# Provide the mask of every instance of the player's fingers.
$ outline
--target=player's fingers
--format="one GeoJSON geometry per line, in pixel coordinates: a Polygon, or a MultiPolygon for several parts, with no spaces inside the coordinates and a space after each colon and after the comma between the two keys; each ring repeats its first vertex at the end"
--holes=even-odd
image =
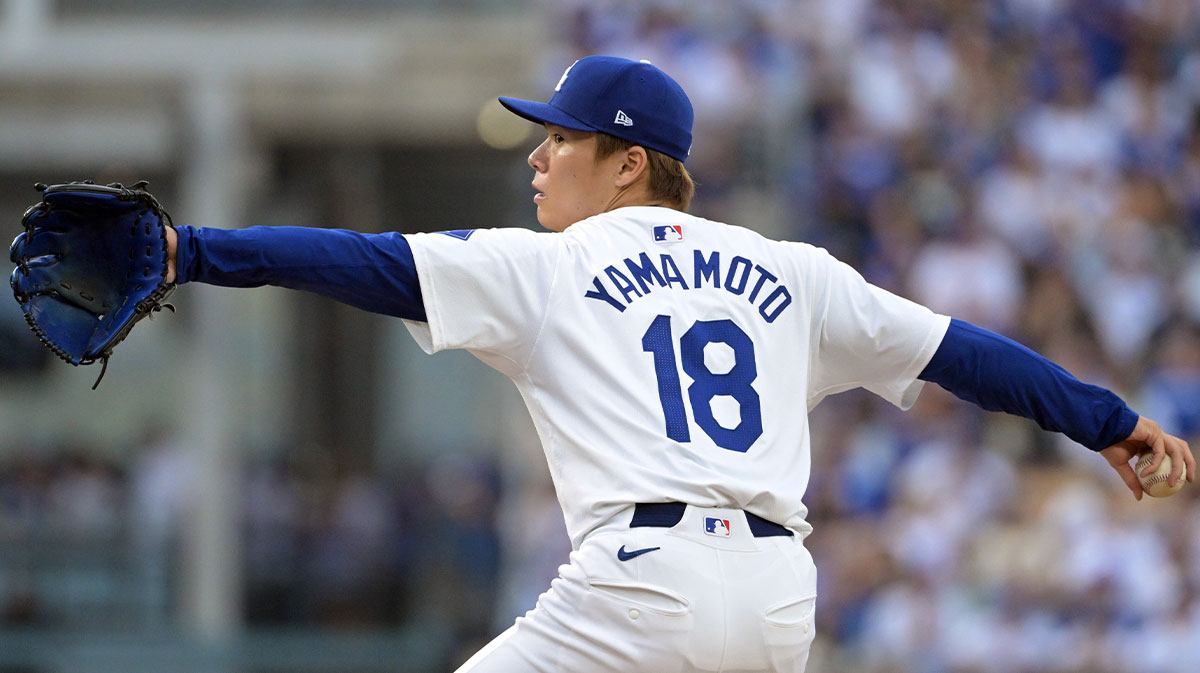
{"type": "Polygon", "coordinates": [[[1136,500],[1141,501],[1143,494],[1143,489],[1135,471],[1132,466],[1126,463],[1111,465],[1121,477],[1124,482],[1133,494],[1136,500]]]}
{"type": "Polygon", "coordinates": [[[1167,484],[1172,487],[1189,476],[1189,470],[1194,474],[1194,460],[1191,455],[1186,442],[1181,438],[1165,433],[1161,433],[1166,456],[1170,457],[1171,470],[1167,476],[1167,484]]]}
{"type": "Polygon", "coordinates": [[[1195,482],[1195,477],[1196,463],[1188,442],[1177,437],[1178,443],[1178,447],[1182,455],[1183,476],[1189,482],[1195,482]]]}
{"type": "Polygon", "coordinates": [[[1171,460],[1171,470],[1167,477],[1167,485],[1173,487],[1186,476],[1186,465],[1183,454],[1178,445],[1181,442],[1175,436],[1166,435],[1164,442],[1167,452],[1171,460]]]}
{"type": "Polygon", "coordinates": [[[1157,470],[1167,453],[1164,435],[1156,426],[1146,439],[1147,448],[1153,453],[1149,463],[1141,472],[1141,476],[1150,476],[1157,470]]]}

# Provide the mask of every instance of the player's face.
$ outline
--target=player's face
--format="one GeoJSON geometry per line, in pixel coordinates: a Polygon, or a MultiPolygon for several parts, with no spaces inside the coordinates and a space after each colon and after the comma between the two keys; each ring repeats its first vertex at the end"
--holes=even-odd
{"type": "Polygon", "coordinates": [[[595,161],[597,142],[595,134],[572,130],[547,123],[545,140],[529,155],[528,163],[536,170],[532,185],[538,192],[534,197],[539,223],[551,231],[562,231],[576,222],[609,209],[619,191],[614,182],[614,159],[618,165],[620,160],[617,154],[599,162],[595,161]]]}

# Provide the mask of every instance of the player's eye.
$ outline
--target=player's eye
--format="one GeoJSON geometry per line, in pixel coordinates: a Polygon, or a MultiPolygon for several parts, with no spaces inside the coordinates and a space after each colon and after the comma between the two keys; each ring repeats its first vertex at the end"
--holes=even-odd
{"type": "Polygon", "coordinates": [[[565,142],[565,138],[561,135],[556,133],[552,135],[552,139],[554,143],[559,144],[565,142]]]}

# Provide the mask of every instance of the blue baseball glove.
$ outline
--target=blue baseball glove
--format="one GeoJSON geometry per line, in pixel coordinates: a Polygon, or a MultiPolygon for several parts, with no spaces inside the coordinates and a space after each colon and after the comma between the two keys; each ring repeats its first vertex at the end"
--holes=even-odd
{"type": "Polygon", "coordinates": [[[166,281],[168,259],[165,229],[171,219],[141,181],[128,189],[117,183],[105,186],[84,182],[35,187],[42,191],[42,200],[28,209],[22,219],[24,229],[10,246],[10,259],[16,265],[9,282],[32,332],[59,357],[72,365],[103,364],[93,389],[99,384],[114,349],[138,321],[165,308],[175,309],[164,301],[175,287],[166,281]]]}

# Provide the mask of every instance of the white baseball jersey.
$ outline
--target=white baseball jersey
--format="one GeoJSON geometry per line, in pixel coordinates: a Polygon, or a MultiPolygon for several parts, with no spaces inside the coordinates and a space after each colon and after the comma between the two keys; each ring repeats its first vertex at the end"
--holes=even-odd
{"type": "Polygon", "coordinates": [[[916,378],[935,352],[950,319],[867,283],[855,270],[808,244],[772,241],[751,231],[659,207],[625,207],[578,222],[561,233],[539,233],[515,228],[409,235],[429,322],[406,322],[425,352],[463,347],[513,380],[524,398],[542,442],[573,546],[632,503],[678,501],[698,506],[740,508],[807,535],[804,496],[810,472],[809,410],[828,394],[862,386],[905,409],[914,402],[922,383],[916,378]]]}

